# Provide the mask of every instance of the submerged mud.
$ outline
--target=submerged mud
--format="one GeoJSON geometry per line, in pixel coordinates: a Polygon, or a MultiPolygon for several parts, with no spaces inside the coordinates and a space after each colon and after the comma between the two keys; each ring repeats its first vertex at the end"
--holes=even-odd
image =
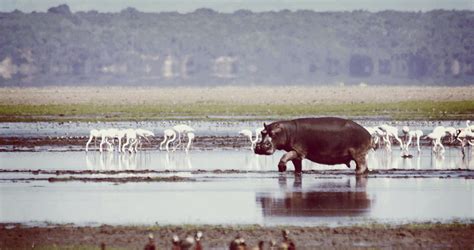
{"type": "Polygon", "coordinates": [[[118,183],[141,182],[174,182],[195,181],[191,178],[182,177],[178,176],[164,177],[152,177],[148,176],[144,177],[135,176],[129,177],[74,177],[70,176],[68,177],[60,177],[38,178],[24,178],[6,179],[0,178],[0,180],[7,181],[12,181],[16,182],[21,181],[25,182],[40,181],[47,181],[51,183],[60,182],[70,182],[74,181],[85,182],[105,182],[118,183]]]}
{"type": "MultiPolygon", "coordinates": [[[[0,169],[0,174],[8,174],[17,173],[26,174],[33,177],[24,178],[13,177],[15,178],[0,177],[0,181],[47,181],[52,183],[57,182],[69,182],[73,181],[88,182],[111,182],[115,183],[138,182],[184,182],[200,180],[202,181],[208,178],[224,178],[226,174],[233,178],[239,175],[246,176],[250,174],[255,174],[263,178],[276,178],[277,171],[253,171],[232,169],[220,170],[222,169],[208,170],[202,170],[200,169],[189,172],[164,170],[114,170],[110,171],[90,170],[28,170],[30,169],[20,170],[0,169]],[[182,177],[175,174],[189,174],[195,177],[182,177]],[[41,177],[54,175],[57,177],[41,177]],[[161,176],[172,174],[172,176],[161,176]]],[[[371,170],[366,174],[359,177],[366,178],[439,178],[443,179],[450,178],[455,178],[474,179],[474,170],[466,169],[440,170],[419,170],[413,169],[409,170],[399,169],[389,169],[387,170],[371,170]]],[[[336,179],[355,175],[353,170],[305,170],[300,174],[295,174],[295,179],[302,175],[310,176],[316,179],[336,179]]],[[[292,173],[288,172],[281,175],[292,175],[292,173]]]]}

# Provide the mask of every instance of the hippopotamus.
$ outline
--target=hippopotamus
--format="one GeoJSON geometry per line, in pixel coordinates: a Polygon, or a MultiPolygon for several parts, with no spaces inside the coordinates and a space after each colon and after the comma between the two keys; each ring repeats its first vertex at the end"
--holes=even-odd
{"type": "Polygon", "coordinates": [[[264,124],[264,128],[261,132],[262,137],[261,141],[256,144],[254,151],[256,154],[267,155],[271,155],[277,150],[285,150],[287,153],[283,155],[278,164],[278,170],[282,172],[286,171],[286,165],[288,161],[292,161],[296,173],[302,172],[302,160],[307,159],[317,163],[330,165],[339,164],[344,164],[350,168],[350,162],[353,160],[356,164],[356,174],[362,174],[368,171],[366,156],[369,150],[373,147],[371,137],[368,131],[363,127],[353,121],[341,118],[333,117],[322,117],[320,118],[305,118],[274,122],[268,125],[264,124]]]}

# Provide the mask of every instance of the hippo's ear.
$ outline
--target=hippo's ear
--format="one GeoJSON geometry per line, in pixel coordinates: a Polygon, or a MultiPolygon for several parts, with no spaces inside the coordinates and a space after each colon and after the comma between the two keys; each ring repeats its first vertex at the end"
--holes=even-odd
{"type": "Polygon", "coordinates": [[[277,124],[273,130],[272,132],[275,134],[280,133],[278,132],[282,131],[282,126],[279,124],[277,124]]]}
{"type": "Polygon", "coordinates": [[[265,122],[263,125],[265,130],[267,130],[267,126],[265,122]]]}

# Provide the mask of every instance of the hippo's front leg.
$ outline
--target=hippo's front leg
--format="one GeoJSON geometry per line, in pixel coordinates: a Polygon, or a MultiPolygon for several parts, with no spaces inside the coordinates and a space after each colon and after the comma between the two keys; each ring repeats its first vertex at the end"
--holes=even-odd
{"type": "MultiPolygon", "coordinates": [[[[283,172],[286,171],[287,168],[286,163],[289,161],[298,160],[302,161],[301,160],[296,151],[290,151],[283,155],[279,162],[278,167],[279,172],[283,172]]],[[[295,171],[297,172],[301,172],[301,167],[299,166],[298,168],[295,164],[295,171]]]]}

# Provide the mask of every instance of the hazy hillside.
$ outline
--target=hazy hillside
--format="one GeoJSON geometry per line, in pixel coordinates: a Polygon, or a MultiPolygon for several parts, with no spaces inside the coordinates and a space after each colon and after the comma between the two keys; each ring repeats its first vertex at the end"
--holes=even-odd
{"type": "Polygon", "coordinates": [[[337,84],[342,82],[349,84],[364,82],[370,84],[436,84],[461,85],[474,84],[474,11],[456,11],[404,12],[388,11],[373,13],[364,11],[340,12],[287,11],[255,13],[242,10],[227,15],[207,9],[201,9],[189,14],[169,13],[145,13],[129,8],[117,13],[99,13],[95,11],[71,13],[67,5],[50,8],[47,13],[24,13],[17,11],[10,13],[0,13],[0,86],[38,86],[55,84],[84,85],[209,85],[232,84],[337,84]]]}

